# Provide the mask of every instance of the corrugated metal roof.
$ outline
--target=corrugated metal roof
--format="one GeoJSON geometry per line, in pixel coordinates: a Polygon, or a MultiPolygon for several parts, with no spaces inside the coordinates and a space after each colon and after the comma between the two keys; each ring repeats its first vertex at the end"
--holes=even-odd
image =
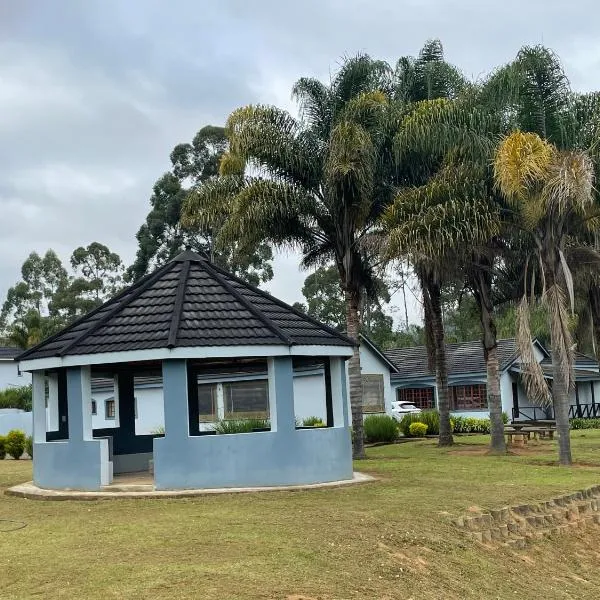
{"type": "Polygon", "coordinates": [[[330,345],[349,346],[353,343],[345,336],[214,265],[200,255],[186,251],[59,333],[19,356],[31,360],[55,356],[91,354],[161,348],[212,346],[283,344],[290,345],[330,345]]]}

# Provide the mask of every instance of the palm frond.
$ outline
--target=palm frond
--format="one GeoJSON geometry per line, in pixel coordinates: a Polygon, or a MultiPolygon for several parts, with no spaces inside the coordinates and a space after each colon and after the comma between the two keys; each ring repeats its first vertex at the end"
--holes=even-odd
{"type": "Polygon", "coordinates": [[[330,127],[332,116],[328,89],[324,84],[316,79],[312,78],[303,77],[296,82],[292,89],[292,98],[296,99],[299,104],[299,110],[301,119],[305,120],[310,127],[317,129],[322,135],[330,127]]]}
{"type": "MultiPolygon", "coordinates": [[[[327,180],[327,186],[336,205],[338,210],[352,215],[360,228],[360,224],[366,219],[371,207],[371,196],[373,191],[375,164],[375,149],[370,135],[364,128],[354,122],[344,121],[336,126],[332,133],[329,148],[325,169],[327,180]]],[[[329,207],[336,209],[333,205],[329,207]]]]}
{"type": "Polygon", "coordinates": [[[303,130],[298,122],[287,112],[275,107],[258,105],[241,108],[232,113],[227,122],[227,132],[232,153],[246,162],[250,161],[256,168],[268,175],[280,178],[316,190],[321,177],[322,151],[315,136],[303,130]]]}
{"type": "Polygon", "coordinates": [[[593,191],[594,166],[592,162],[586,154],[581,152],[561,152],[555,155],[555,159],[549,164],[548,171],[542,192],[542,196],[545,200],[547,209],[563,215],[569,207],[581,215],[594,204],[593,191]]]}
{"type": "Polygon", "coordinates": [[[497,186],[508,200],[519,201],[530,191],[541,184],[546,177],[555,153],[554,148],[548,143],[535,134],[516,131],[503,139],[498,147],[494,161],[494,176],[497,186]]]}
{"type": "Polygon", "coordinates": [[[530,320],[530,307],[526,296],[523,296],[517,308],[517,331],[516,340],[521,362],[522,376],[526,392],[528,397],[541,406],[550,406],[552,399],[545,378],[542,368],[538,361],[533,348],[530,320]]]}
{"type": "Polygon", "coordinates": [[[563,291],[560,286],[555,284],[548,288],[543,298],[543,301],[548,311],[551,331],[552,347],[552,358],[556,368],[560,369],[566,373],[567,389],[574,389],[575,383],[574,373],[573,369],[575,357],[575,348],[569,324],[569,317],[566,299],[563,291]]]}
{"type": "Polygon", "coordinates": [[[279,246],[299,247],[308,240],[312,238],[311,231],[315,224],[316,202],[315,198],[307,194],[303,188],[284,182],[258,178],[246,178],[243,186],[234,197],[230,206],[230,214],[219,234],[219,242],[223,244],[241,239],[245,243],[266,242],[279,246]]]}

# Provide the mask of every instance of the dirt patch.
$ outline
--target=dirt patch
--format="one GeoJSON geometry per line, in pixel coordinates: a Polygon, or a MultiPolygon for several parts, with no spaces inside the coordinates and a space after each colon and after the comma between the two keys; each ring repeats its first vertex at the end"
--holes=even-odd
{"type": "Polygon", "coordinates": [[[378,548],[382,551],[384,551],[393,562],[404,570],[411,572],[422,572],[428,569],[429,565],[428,561],[418,554],[418,548],[407,548],[405,552],[399,551],[379,541],[378,548]]]}
{"type": "MultiPolygon", "coordinates": [[[[547,452],[547,446],[542,446],[531,445],[529,446],[514,446],[509,449],[506,455],[513,456],[524,456],[541,454],[547,452]]],[[[476,446],[470,447],[463,447],[459,449],[449,451],[449,454],[460,456],[475,456],[494,455],[487,446],[484,447],[476,446]]]]}

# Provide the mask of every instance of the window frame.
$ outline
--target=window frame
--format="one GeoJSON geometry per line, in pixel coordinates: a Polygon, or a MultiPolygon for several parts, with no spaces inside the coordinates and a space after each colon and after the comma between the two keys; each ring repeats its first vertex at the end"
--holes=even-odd
{"type": "Polygon", "coordinates": [[[259,419],[270,420],[270,410],[269,383],[268,378],[261,378],[259,379],[251,379],[231,381],[225,381],[221,383],[223,398],[223,420],[238,420],[259,419]],[[228,403],[234,399],[228,397],[228,391],[237,386],[256,386],[259,384],[264,387],[266,406],[264,410],[260,410],[240,412],[230,410],[228,403]]]}
{"type": "Polygon", "coordinates": [[[425,387],[398,388],[396,396],[397,401],[410,403],[422,410],[434,410],[436,407],[436,402],[434,388],[430,386],[425,387]]]}
{"type": "Polygon", "coordinates": [[[214,423],[219,420],[218,411],[218,383],[197,383],[198,423],[214,423]],[[200,388],[211,388],[211,397],[213,408],[213,418],[202,418],[209,415],[207,413],[202,413],[200,405],[200,388]]]}
{"type": "Polygon", "coordinates": [[[488,409],[487,394],[487,384],[475,383],[474,384],[456,385],[450,387],[451,393],[451,410],[456,412],[483,411],[488,409]],[[469,399],[469,405],[466,404],[466,399],[469,399]]]}
{"type": "Polygon", "coordinates": [[[104,401],[105,413],[105,420],[115,420],[116,418],[116,406],[115,399],[113,398],[111,399],[107,399],[104,401]],[[109,405],[113,406],[112,407],[112,415],[113,416],[109,415],[109,405]]]}

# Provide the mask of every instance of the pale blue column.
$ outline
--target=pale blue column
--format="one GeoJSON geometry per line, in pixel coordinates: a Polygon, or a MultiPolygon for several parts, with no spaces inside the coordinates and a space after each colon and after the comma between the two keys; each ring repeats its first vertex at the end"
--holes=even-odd
{"type": "Polygon", "coordinates": [[[69,432],[69,440],[80,441],[80,440],[89,441],[93,439],[92,430],[91,407],[91,379],[89,366],[83,366],[81,367],[72,367],[67,369],[67,394],[68,410],[69,432]]]}
{"type": "Polygon", "coordinates": [[[293,366],[291,357],[276,357],[268,359],[269,399],[271,422],[271,427],[273,431],[295,431],[294,391],[293,388],[293,366]]]}
{"type": "Polygon", "coordinates": [[[185,359],[169,359],[162,361],[163,386],[165,430],[165,437],[184,438],[189,437],[188,389],[187,388],[187,364],[185,359]]]}

